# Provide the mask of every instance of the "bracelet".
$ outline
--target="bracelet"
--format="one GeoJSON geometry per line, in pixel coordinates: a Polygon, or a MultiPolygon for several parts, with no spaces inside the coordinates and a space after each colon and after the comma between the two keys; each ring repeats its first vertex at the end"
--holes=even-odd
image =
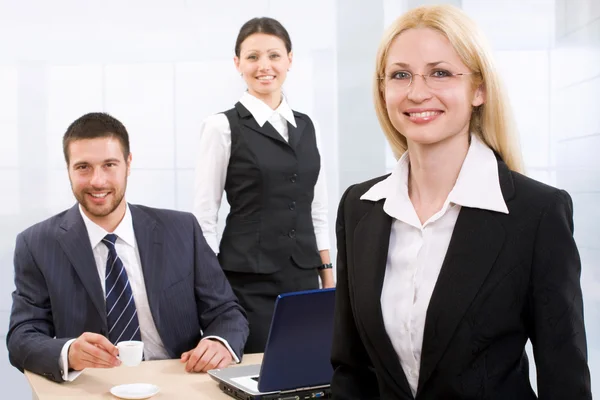
{"type": "Polygon", "coordinates": [[[327,269],[332,269],[333,267],[332,263],[327,263],[329,264],[323,264],[320,266],[316,268],[319,270],[319,271],[327,269]]]}

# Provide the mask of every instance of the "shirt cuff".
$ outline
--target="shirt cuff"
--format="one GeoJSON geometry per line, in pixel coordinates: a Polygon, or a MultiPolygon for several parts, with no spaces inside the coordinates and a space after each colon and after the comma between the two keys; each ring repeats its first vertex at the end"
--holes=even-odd
{"type": "Polygon", "coordinates": [[[326,250],[330,250],[329,232],[325,231],[323,232],[316,233],[316,240],[317,246],[319,251],[326,250]]]}
{"type": "Polygon", "coordinates": [[[209,235],[205,236],[205,239],[210,248],[212,249],[216,256],[219,252],[219,244],[218,239],[216,235],[209,235]]]}
{"type": "Polygon", "coordinates": [[[71,339],[65,343],[61,351],[59,359],[59,368],[61,372],[63,380],[69,382],[73,381],[84,371],[69,371],[68,360],[68,353],[70,346],[76,339],[71,339]]]}
{"type": "Polygon", "coordinates": [[[226,340],[218,336],[207,336],[203,338],[202,337],[201,341],[207,339],[213,339],[217,340],[223,344],[231,354],[233,359],[236,363],[240,363],[240,361],[238,357],[232,349],[229,344],[226,340]]]}

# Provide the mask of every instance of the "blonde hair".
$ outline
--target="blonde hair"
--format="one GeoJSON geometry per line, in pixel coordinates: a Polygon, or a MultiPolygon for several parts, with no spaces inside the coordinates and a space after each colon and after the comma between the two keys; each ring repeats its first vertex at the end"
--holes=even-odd
{"type": "Polygon", "coordinates": [[[489,47],[477,26],[462,10],[450,5],[438,5],[436,6],[424,6],[413,9],[398,18],[384,34],[377,53],[373,90],[376,113],[381,126],[396,157],[399,158],[407,149],[407,138],[394,127],[387,112],[384,94],[385,81],[383,80],[389,49],[393,40],[404,31],[413,28],[428,28],[438,31],[447,38],[465,65],[476,74],[472,75],[474,87],[485,86],[485,103],[473,109],[469,129],[498,154],[511,170],[523,173],[522,160],[518,140],[507,96],[497,73],[489,47]]]}

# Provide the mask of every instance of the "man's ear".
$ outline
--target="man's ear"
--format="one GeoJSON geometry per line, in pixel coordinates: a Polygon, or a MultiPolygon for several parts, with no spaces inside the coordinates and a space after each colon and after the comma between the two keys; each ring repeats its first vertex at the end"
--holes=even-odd
{"type": "Polygon", "coordinates": [[[132,153],[129,153],[129,154],[126,161],[127,165],[127,176],[130,176],[131,169],[132,153]]]}

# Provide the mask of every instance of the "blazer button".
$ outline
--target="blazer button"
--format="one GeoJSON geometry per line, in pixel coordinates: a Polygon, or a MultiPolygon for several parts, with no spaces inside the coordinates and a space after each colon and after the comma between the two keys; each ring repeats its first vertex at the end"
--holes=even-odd
{"type": "Polygon", "coordinates": [[[290,181],[290,182],[295,183],[297,179],[297,174],[293,174],[292,176],[291,174],[290,181]]]}
{"type": "Polygon", "coordinates": [[[296,209],[296,204],[295,202],[291,202],[289,206],[289,208],[292,212],[293,211],[296,209]]]}
{"type": "Polygon", "coordinates": [[[293,239],[294,237],[295,239],[296,233],[294,229],[293,229],[289,231],[288,236],[293,239]]]}

